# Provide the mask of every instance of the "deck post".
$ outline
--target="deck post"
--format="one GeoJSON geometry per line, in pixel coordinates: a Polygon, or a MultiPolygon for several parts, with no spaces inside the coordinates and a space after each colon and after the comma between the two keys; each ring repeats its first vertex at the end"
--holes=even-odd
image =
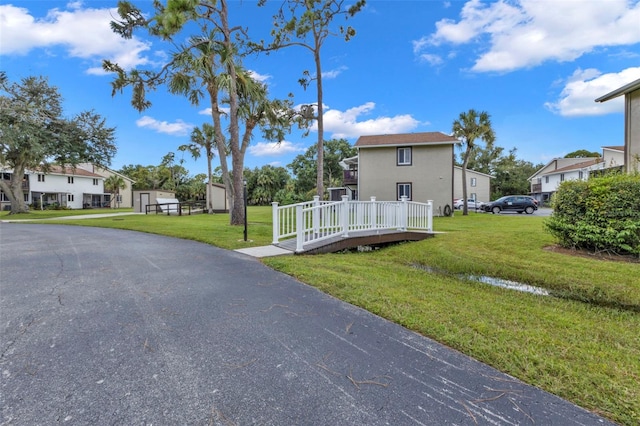
{"type": "Polygon", "coordinates": [[[370,203],[369,222],[369,228],[372,229],[376,229],[377,227],[377,219],[376,196],[372,196],[370,197],[371,205],[370,203]]]}
{"type": "Polygon", "coordinates": [[[408,197],[406,196],[402,196],[401,199],[400,210],[400,214],[399,229],[403,231],[407,231],[408,217],[408,197]]]}
{"type": "Polygon", "coordinates": [[[321,215],[320,202],[320,197],[317,195],[313,196],[313,200],[312,221],[313,231],[314,237],[318,237],[320,230],[320,219],[321,215]]]}
{"type": "Polygon", "coordinates": [[[279,240],[279,232],[280,228],[279,223],[278,206],[278,202],[272,202],[272,233],[273,237],[272,244],[278,244],[279,240]]]}
{"type": "Polygon", "coordinates": [[[427,200],[427,231],[432,232],[433,228],[433,200],[427,200]]]}
{"type": "Polygon", "coordinates": [[[303,206],[299,203],[296,207],[296,252],[301,252],[304,250],[305,234],[305,227],[303,213],[303,206]]]}
{"type": "Polygon", "coordinates": [[[342,195],[342,201],[340,219],[342,227],[343,232],[342,237],[348,237],[349,235],[348,231],[349,231],[349,195],[342,195]]]}

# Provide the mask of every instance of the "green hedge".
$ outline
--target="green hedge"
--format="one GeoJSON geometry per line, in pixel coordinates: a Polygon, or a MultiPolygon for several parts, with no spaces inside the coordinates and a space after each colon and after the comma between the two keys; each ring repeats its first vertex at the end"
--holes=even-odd
{"type": "Polygon", "coordinates": [[[593,178],[587,181],[567,181],[562,183],[552,199],[553,215],[544,222],[546,229],[557,238],[560,245],[569,248],[586,249],[592,251],[636,255],[640,257],[640,174],[616,174],[593,178]]]}

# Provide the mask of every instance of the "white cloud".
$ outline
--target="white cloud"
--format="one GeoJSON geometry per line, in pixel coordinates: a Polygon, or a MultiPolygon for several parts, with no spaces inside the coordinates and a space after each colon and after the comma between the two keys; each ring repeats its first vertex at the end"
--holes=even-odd
{"type": "Polygon", "coordinates": [[[522,68],[537,66],[546,61],[571,61],[599,47],[632,45],[640,42],[640,2],[636,0],[584,1],[578,2],[574,1],[504,0],[489,3],[478,0],[469,0],[462,9],[459,21],[444,19],[436,23],[436,32],[414,42],[414,53],[418,56],[432,54],[434,50],[445,44],[457,45],[476,42],[488,42],[490,47],[477,58],[471,70],[481,72],[494,71],[507,72],[522,68]]]}
{"type": "Polygon", "coordinates": [[[288,141],[283,141],[279,143],[275,142],[262,142],[249,146],[248,150],[251,155],[258,156],[277,156],[300,152],[304,152],[306,148],[288,141]]]}
{"type": "MultiPolygon", "coordinates": [[[[324,130],[332,134],[333,138],[352,138],[364,135],[402,133],[410,131],[418,126],[419,122],[410,115],[398,115],[391,117],[378,117],[362,121],[358,121],[361,116],[369,114],[375,107],[375,103],[369,102],[363,105],[351,108],[343,112],[335,109],[329,109],[324,112],[324,130]]],[[[311,130],[317,131],[317,123],[315,123],[311,130]]]]}
{"type": "Polygon", "coordinates": [[[322,77],[326,79],[334,79],[344,71],[348,69],[349,68],[345,66],[341,66],[333,70],[322,72],[322,77]]]}
{"type": "Polygon", "coordinates": [[[171,123],[164,121],[160,121],[148,116],[143,116],[135,122],[138,127],[151,129],[159,133],[162,133],[174,136],[186,136],[194,127],[194,125],[185,122],[181,120],[176,120],[175,122],[171,123]]]}
{"type": "Polygon", "coordinates": [[[617,112],[624,112],[624,96],[602,103],[598,103],[594,100],[604,95],[640,78],[640,67],[626,69],[618,73],[603,74],[597,70],[593,69],[582,70],[578,69],[567,81],[557,101],[545,103],[545,107],[553,112],[562,116],[577,116],[600,115],[617,112]]]}
{"type": "MultiPolygon", "coordinates": [[[[211,117],[212,112],[212,108],[210,107],[208,107],[198,112],[199,115],[206,115],[210,117],[211,117]]],[[[228,115],[230,111],[231,110],[227,107],[222,107],[218,109],[223,113],[228,115]]]]}
{"type": "Polygon", "coordinates": [[[419,59],[424,62],[428,62],[430,65],[435,66],[440,65],[443,63],[443,59],[439,55],[433,54],[424,53],[424,54],[419,55],[419,59]]]}
{"type": "Polygon", "coordinates": [[[249,70],[249,75],[255,80],[259,82],[264,83],[270,79],[271,79],[271,76],[269,75],[263,75],[258,73],[258,72],[251,70],[249,70]]]}
{"type": "Polygon", "coordinates": [[[65,49],[68,56],[96,61],[95,66],[86,71],[91,74],[103,74],[100,64],[102,59],[110,59],[126,69],[150,63],[149,59],[142,55],[150,49],[150,44],[135,37],[128,40],[122,38],[111,30],[110,23],[117,15],[116,9],[80,9],[81,2],[69,3],[70,10],[51,9],[45,18],[34,18],[27,9],[8,5],[0,5],[0,23],[3,28],[0,49],[1,55],[27,55],[32,49],[61,47],[65,49]]]}

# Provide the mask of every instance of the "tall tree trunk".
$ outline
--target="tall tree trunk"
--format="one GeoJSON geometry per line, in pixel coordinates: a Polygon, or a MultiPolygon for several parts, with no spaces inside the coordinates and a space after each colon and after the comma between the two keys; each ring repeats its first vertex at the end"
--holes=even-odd
{"type": "Polygon", "coordinates": [[[323,144],[324,136],[323,113],[323,98],[322,75],[320,55],[320,47],[316,42],[316,48],[314,52],[314,56],[316,67],[317,98],[318,102],[318,111],[317,115],[318,127],[317,156],[317,178],[316,176],[317,194],[322,201],[324,198],[324,184],[323,180],[324,176],[324,149],[323,144]]]}
{"type": "MultiPolygon", "coordinates": [[[[207,146],[206,151],[208,172],[206,190],[206,198],[207,210],[208,214],[214,214],[213,203],[213,194],[212,171],[212,159],[213,157],[210,146],[207,146]]],[[[207,144],[210,145],[210,143],[207,144]]]]}
{"type": "Polygon", "coordinates": [[[24,199],[22,187],[22,183],[25,171],[25,166],[22,164],[16,164],[14,167],[11,179],[7,185],[6,182],[0,180],[0,186],[7,196],[11,204],[11,209],[10,214],[28,213],[28,209],[24,199]]]}
{"type": "MultiPolygon", "coordinates": [[[[239,101],[238,100],[236,67],[231,59],[225,64],[230,80],[229,94],[230,122],[229,126],[230,142],[230,146],[232,158],[232,172],[233,202],[231,206],[230,217],[230,225],[240,225],[244,223],[244,203],[241,195],[243,191],[243,178],[242,176],[244,167],[240,147],[239,133],[238,112],[239,101]]],[[[228,11],[227,0],[221,0],[221,25],[224,38],[224,42],[225,48],[229,57],[233,57],[232,53],[234,49],[228,21],[228,11]]]]}

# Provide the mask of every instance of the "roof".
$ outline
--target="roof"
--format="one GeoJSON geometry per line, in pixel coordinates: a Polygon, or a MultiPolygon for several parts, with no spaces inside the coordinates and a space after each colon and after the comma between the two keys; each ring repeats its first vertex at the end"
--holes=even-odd
{"type": "Polygon", "coordinates": [[[624,95],[640,89],[640,78],[607,94],[603,96],[596,99],[595,102],[604,102],[615,98],[619,96],[624,95]]]}
{"type": "Polygon", "coordinates": [[[355,145],[358,148],[390,146],[415,145],[434,145],[451,144],[461,143],[458,139],[440,132],[423,132],[419,133],[393,134],[360,136],[355,145]]]}
{"type": "Polygon", "coordinates": [[[545,174],[552,174],[574,170],[578,170],[590,167],[599,163],[603,162],[602,158],[598,157],[593,159],[560,168],[545,174]]]}
{"type": "Polygon", "coordinates": [[[612,150],[624,152],[624,146],[603,146],[602,149],[612,150]]]}
{"type": "Polygon", "coordinates": [[[103,178],[105,177],[81,168],[75,168],[67,166],[63,167],[55,165],[51,165],[47,171],[43,171],[42,169],[36,169],[36,172],[48,174],[61,174],[75,176],[79,176],[97,178],[103,178]]]}
{"type": "MultiPolygon", "coordinates": [[[[467,169],[467,172],[476,174],[484,176],[490,178],[495,179],[495,177],[491,175],[473,170],[471,169],[467,169]]],[[[454,166],[455,169],[463,170],[461,166],[454,166]]]]}

